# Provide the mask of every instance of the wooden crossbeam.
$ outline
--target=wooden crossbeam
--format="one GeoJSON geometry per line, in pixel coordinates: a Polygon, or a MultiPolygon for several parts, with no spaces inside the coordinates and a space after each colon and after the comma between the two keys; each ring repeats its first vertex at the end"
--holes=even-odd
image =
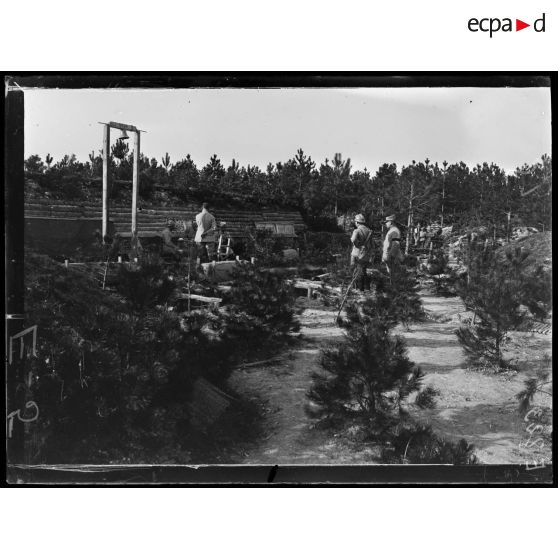
{"type": "Polygon", "coordinates": [[[115,128],[122,130],[130,131],[134,132],[138,132],[138,130],[135,126],[126,124],[118,123],[119,122],[110,121],[108,124],[110,127],[115,128]]]}

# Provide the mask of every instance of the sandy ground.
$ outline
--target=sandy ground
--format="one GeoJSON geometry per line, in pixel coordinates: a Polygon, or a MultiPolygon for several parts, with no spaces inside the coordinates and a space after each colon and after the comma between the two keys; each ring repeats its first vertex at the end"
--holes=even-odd
{"type": "Polygon", "coordinates": [[[245,455],[244,463],[257,464],[310,464],[371,463],[373,451],[368,447],[356,452],[347,452],[343,442],[329,432],[313,428],[314,421],[305,414],[306,393],[311,384],[311,373],[321,370],[318,361],[320,347],[342,338],[342,331],[335,325],[336,311],[324,307],[321,303],[314,301],[304,301],[306,307],[301,317],[300,344],[288,352],[278,363],[259,368],[242,369],[235,372],[230,381],[236,390],[261,403],[264,414],[266,437],[245,455]]]}
{"type": "MultiPolygon", "coordinates": [[[[539,415],[531,414],[532,422],[526,422],[518,412],[515,394],[522,389],[524,380],[534,373],[533,368],[544,352],[551,353],[551,335],[513,334],[506,356],[515,358],[520,370],[516,372],[497,374],[468,369],[460,346],[454,332],[465,315],[460,299],[423,295],[423,304],[429,317],[426,321],[413,326],[408,330],[399,327],[396,332],[406,337],[410,356],[425,372],[424,386],[432,386],[440,392],[434,409],[422,409],[411,403],[409,410],[416,419],[432,426],[435,432],[451,441],[464,438],[475,446],[475,453],[480,462],[494,464],[551,461],[551,449],[549,436],[540,437],[537,430],[531,436],[526,427],[535,428],[539,415]]],[[[312,373],[320,369],[318,362],[320,348],[342,338],[342,332],[335,324],[336,311],[325,307],[318,301],[304,301],[300,342],[276,363],[236,371],[231,378],[233,388],[261,405],[264,436],[245,453],[242,462],[253,464],[362,464],[378,462],[378,448],[363,445],[361,449],[328,431],[314,428],[314,420],[308,417],[304,410],[312,373]]],[[[551,397],[542,396],[534,402],[539,406],[551,406],[551,397]]]]}
{"type": "MultiPolygon", "coordinates": [[[[436,408],[425,410],[415,408],[412,412],[424,422],[432,425],[435,432],[450,440],[464,438],[476,447],[475,454],[481,462],[490,464],[521,463],[543,458],[549,461],[551,457],[550,441],[534,443],[539,436],[531,436],[526,429],[532,421],[527,421],[518,413],[515,395],[524,388],[524,380],[532,375],[535,362],[544,352],[551,353],[551,335],[514,333],[506,348],[505,357],[514,359],[521,370],[517,372],[495,373],[469,369],[454,332],[460,324],[459,317],[466,314],[460,299],[423,296],[423,302],[426,312],[439,320],[417,324],[409,331],[403,333],[408,345],[410,358],[426,372],[424,386],[430,385],[441,392],[436,399],[436,408]]],[[[538,395],[534,405],[551,406],[551,397],[538,395]]],[[[534,419],[536,414],[529,415],[534,419]]]]}

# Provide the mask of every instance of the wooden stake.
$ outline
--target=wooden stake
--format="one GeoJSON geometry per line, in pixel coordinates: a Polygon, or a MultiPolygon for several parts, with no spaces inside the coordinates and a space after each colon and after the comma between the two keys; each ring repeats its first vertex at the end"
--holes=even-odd
{"type": "Polygon", "coordinates": [[[341,303],[337,316],[334,323],[338,323],[339,319],[341,313],[348,296],[351,289],[357,278],[358,274],[358,267],[356,267],[354,271],[352,279],[342,300],[341,303]]]}

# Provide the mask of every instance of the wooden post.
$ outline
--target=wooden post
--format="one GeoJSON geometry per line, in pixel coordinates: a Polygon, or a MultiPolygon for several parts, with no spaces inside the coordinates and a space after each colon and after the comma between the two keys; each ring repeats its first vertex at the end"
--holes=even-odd
{"type": "Polygon", "coordinates": [[[110,126],[106,123],[103,127],[103,176],[102,199],[102,233],[103,243],[105,243],[105,239],[108,234],[109,212],[109,184],[110,162],[110,126]]]}
{"type": "Polygon", "coordinates": [[[136,130],[134,138],[134,159],[133,174],[132,197],[132,221],[131,232],[133,236],[137,232],[137,201],[139,186],[139,172],[140,150],[140,131],[136,130]]]}

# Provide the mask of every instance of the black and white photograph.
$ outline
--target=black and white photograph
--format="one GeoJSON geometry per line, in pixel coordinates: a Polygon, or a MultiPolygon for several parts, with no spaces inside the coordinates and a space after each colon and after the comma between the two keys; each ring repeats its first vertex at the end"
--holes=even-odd
{"type": "Polygon", "coordinates": [[[131,483],[215,481],[309,483],[327,481],[350,482],[362,474],[367,482],[552,482],[552,164],[551,81],[546,75],[482,76],[293,75],[275,74],[125,75],[17,74],[5,80],[6,389],[8,477],[10,483],[104,482],[131,483]]]}

